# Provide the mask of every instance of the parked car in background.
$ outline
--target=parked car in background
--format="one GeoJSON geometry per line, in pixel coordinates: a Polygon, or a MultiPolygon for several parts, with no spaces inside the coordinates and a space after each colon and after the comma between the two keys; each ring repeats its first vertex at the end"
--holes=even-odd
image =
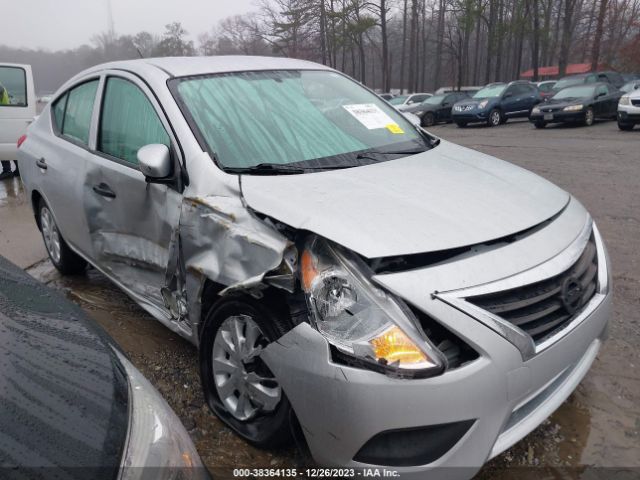
{"type": "Polygon", "coordinates": [[[25,132],[27,127],[36,115],[36,99],[32,71],[29,65],[12,64],[0,62],[0,161],[11,161],[16,160],[16,144],[18,140],[25,132]]]}
{"type": "Polygon", "coordinates": [[[609,263],[602,238],[590,214],[570,193],[521,168],[435,137],[413,125],[395,108],[350,78],[321,64],[280,57],[223,56],[141,59],[95,66],[66,82],[30,128],[18,154],[27,196],[33,203],[51,260],[62,272],[79,271],[88,260],[164,324],[198,346],[202,384],[207,404],[226,425],[252,444],[274,447],[288,441],[295,425],[318,465],[358,468],[391,467],[405,479],[452,475],[472,477],[481,465],[527,435],[564,402],[586,374],[604,339],[612,308],[609,263]]]}
{"type": "Polygon", "coordinates": [[[388,101],[399,110],[402,111],[406,108],[422,102],[433,95],[429,93],[415,93],[417,94],[401,95],[397,96],[388,101]]]}
{"type": "Polygon", "coordinates": [[[591,126],[596,118],[611,119],[616,117],[618,102],[622,93],[610,84],[599,82],[600,83],[573,86],[561,90],[545,103],[539,105],[533,109],[529,118],[536,128],[543,128],[550,123],[581,123],[587,126],[591,126]]]}
{"type": "Polygon", "coordinates": [[[555,92],[553,88],[557,82],[554,80],[548,80],[546,81],[541,81],[536,83],[537,86],[540,93],[541,98],[544,100],[549,98],[553,96],[555,92]]]}
{"type": "Polygon", "coordinates": [[[43,478],[142,479],[142,467],[162,473],[157,479],[205,479],[209,477],[191,440],[179,419],[158,392],[130,362],[105,332],[78,307],[58,292],[38,282],[4,258],[0,257],[0,402],[0,463],[7,478],[43,478]]]}
{"type": "Polygon", "coordinates": [[[390,93],[382,93],[378,95],[384,100],[388,101],[394,98],[395,96],[394,94],[390,93]]]}
{"type": "Polygon", "coordinates": [[[640,88],[640,79],[635,79],[637,80],[632,80],[624,84],[620,89],[623,93],[628,93],[632,92],[632,91],[640,88]]]}
{"type": "Polygon", "coordinates": [[[598,82],[598,78],[597,74],[593,73],[587,73],[585,74],[579,74],[562,77],[561,79],[557,81],[553,88],[554,94],[559,91],[565,88],[576,85],[589,84],[598,82]]]}
{"type": "Polygon", "coordinates": [[[453,105],[457,102],[463,99],[469,98],[468,94],[464,92],[452,92],[454,93],[437,94],[418,104],[405,109],[404,112],[413,114],[420,118],[420,125],[427,127],[440,122],[448,122],[452,121],[451,112],[453,105]]]}
{"type": "Polygon", "coordinates": [[[454,106],[452,112],[453,119],[459,127],[464,127],[470,123],[484,122],[489,126],[494,127],[506,122],[510,118],[527,117],[533,107],[542,101],[540,94],[536,85],[526,81],[516,81],[509,83],[495,83],[489,84],[470,98],[459,101],[454,106]]]}
{"type": "Polygon", "coordinates": [[[638,73],[623,73],[622,76],[625,82],[629,82],[633,80],[640,80],[640,74],[638,73]]]}
{"type": "Polygon", "coordinates": [[[602,82],[606,82],[612,85],[617,89],[619,89],[626,83],[623,77],[620,73],[612,71],[603,71],[598,73],[597,71],[598,81],[602,82]]]}
{"type": "Polygon", "coordinates": [[[640,89],[636,89],[623,95],[619,101],[617,111],[617,119],[619,130],[632,130],[636,124],[640,124],[640,89]]]}

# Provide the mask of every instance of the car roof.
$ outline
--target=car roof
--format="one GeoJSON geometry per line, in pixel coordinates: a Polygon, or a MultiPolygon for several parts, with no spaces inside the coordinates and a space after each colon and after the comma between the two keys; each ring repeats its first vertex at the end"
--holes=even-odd
{"type": "Polygon", "coordinates": [[[98,65],[87,70],[82,74],[109,69],[121,69],[141,73],[149,70],[150,66],[157,68],[172,77],[182,77],[208,74],[263,70],[333,70],[323,65],[307,61],[281,57],[251,56],[230,56],[186,57],[168,57],[148,58],[124,61],[111,62],[98,65]]]}

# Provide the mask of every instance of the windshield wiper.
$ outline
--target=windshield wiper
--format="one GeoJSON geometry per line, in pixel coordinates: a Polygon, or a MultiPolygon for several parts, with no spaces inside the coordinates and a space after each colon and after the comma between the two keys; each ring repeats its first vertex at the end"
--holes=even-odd
{"type": "Polygon", "coordinates": [[[225,167],[224,170],[229,173],[249,173],[258,175],[261,174],[298,174],[305,173],[305,169],[284,164],[270,163],[261,163],[259,164],[247,167],[225,167]]]}
{"type": "Polygon", "coordinates": [[[379,160],[376,156],[399,155],[405,155],[407,156],[422,153],[426,151],[425,149],[420,149],[416,150],[390,151],[382,151],[372,150],[364,152],[357,154],[356,159],[366,159],[379,160]]]}

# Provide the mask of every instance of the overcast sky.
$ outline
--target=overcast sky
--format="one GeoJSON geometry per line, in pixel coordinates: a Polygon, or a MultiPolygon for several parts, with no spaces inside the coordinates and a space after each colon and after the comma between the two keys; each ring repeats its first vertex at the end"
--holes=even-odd
{"type": "MultiPolygon", "coordinates": [[[[108,20],[107,0],[29,0],[9,1],[1,0],[0,17],[2,17],[2,26],[0,30],[0,44],[16,47],[36,48],[41,47],[52,50],[73,48],[85,43],[90,43],[91,36],[107,30],[108,20]]],[[[255,0],[111,0],[116,33],[121,34],[132,34],[144,30],[158,34],[162,32],[165,24],[175,21],[181,22],[190,35],[191,39],[196,40],[198,34],[208,31],[222,19],[230,15],[241,14],[255,10],[255,0]]]]}

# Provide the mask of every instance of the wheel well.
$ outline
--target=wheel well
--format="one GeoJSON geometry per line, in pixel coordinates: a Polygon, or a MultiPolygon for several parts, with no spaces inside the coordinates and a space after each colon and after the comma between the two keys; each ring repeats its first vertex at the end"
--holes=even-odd
{"type": "MultiPolygon", "coordinates": [[[[269,287],[259,292],[263,295],[258,301],[273,313],[275,318],[283,320],[278,322],[282,331],[291,329],[292,324],[291,315],[288,298],[289,293],[281,289],[273,287],[269,287]]],[[[231,294],[224,296],[219,296],[219,293],[227,287],[209,279],[206,279],[202,289],[201,300],[201,315],[198,327],[198,339],[201,336],[202,330],[208,311],[215,305],[231,298],[236,300],[243,297],[252,298],[249,293],[241,292],[231,294]]]]}
{"type": "Polygon", "coordinates": [[[39,229],[41,228],[40,223],[38,212],[40,202],[43,197],[42,196],[37,190],[34,190],[31,195],[31,199],[32,207],[36,223],[39,229]]]}

